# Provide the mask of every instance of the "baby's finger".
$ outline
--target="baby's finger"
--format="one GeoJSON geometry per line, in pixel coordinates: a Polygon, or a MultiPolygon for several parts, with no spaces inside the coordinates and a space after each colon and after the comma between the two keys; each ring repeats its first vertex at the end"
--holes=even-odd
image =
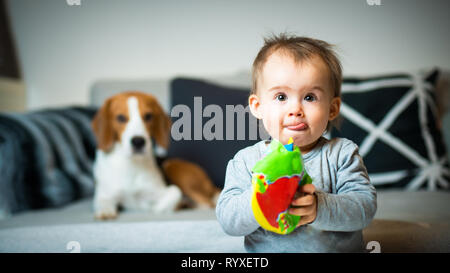
{"type": "Polygon", "coordinates": [[[291,203],[291,205],[296,206],[308,206],[313,204],[315,196],[311,194],[306,194],[308,195],[305,195],[293,200],[291,203]]]}
{"type": "Polygon", "coordinates": [[[299,222],[296,227],[297,227],[311,223],[313,219],[313,216],[309,215],[304,215],[306,216],[302,216],[299,222]]]}
{"type": "Polygon", "coordinates": [[[315,186],[312,184],[307,184],[305,185],[304,185],[300,187],[299,186],[299,191],[302,192],[309,194],[313,194],[315,191],[315,186]]]}
{"type": "Polygon", "coordinates": [[[312,214],[313,212],[314,207],[312,206],[305,206],[303,207],[290,208],[289,210],[289,213],[293,215],[304,216],[306,216],[312,214]]]}

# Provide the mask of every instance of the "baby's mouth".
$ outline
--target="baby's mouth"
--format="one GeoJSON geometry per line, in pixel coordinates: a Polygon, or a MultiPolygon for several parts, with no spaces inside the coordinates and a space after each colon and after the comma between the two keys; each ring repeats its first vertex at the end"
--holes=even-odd
{"type": "Polygon", "coordinates": [[[295,131],[302,131],[307,129],[308,127],[309,126],[305,123],[301,122],[301,123],[286,126],[287,129],[295,131]]]}

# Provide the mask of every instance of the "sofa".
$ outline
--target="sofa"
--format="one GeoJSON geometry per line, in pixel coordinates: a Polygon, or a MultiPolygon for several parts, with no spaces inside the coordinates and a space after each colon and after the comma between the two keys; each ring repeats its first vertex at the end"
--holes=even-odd
{"type": "MultiPolygon", "coordinates": [[[[157,149],[159,157],[178,157],[201,164],[218,187],[222,187],[226,163],[238,150],[267,136],[258,121],[253,119],[245,109],[250,83],[250,73],[241,72],[234,75],[204,78],[181,76],[168,79],[100,79],[91,86],[90,105],[47,109],[20,114],[0,113],[0,188],[0,252],[83,252],[164,252],[237,253],[244,252],[244,238],[226,235],[217,222],[214,209],[196,208],[183,209],[167,214],[156,214],[134,211],[122,211],[116,220],[102,221],[93,219],[92,198],[94,187],[92,176],[95,142],[89,127],[90,119],[106,98],[116,93],[127,90],[140,90],[155,95],[175,125],[182,115],[190,114],[192,118],[200,112],[201,127],[221,113],[205,115],[205,109],[212,104],[223,110],[223,128],[209,128],[213,139],[205,139],[207,134],[197,136],[173,129],[169,150],[157,149]],[[244,112],[227,112],[226,105],[241,105],[244,112]],[[239,119],[247,119],[245,135],[239,135],[239,119]],[[187,105],[191,113],[173,111],[176,105],[187,105]],[[226,123],[225,118],[237,117],[234,123],[226,123]],[[251,133],[248,127],[257,128],[257,133],[251,133]],[[53,155],[52,160],[44,156],[45,152],[53,155]],[[232,134],[226,135],[231,125],[234,129],[232,134]],[[45,142],[46,149],[35,150],[45,142]],[[32,134],[33,141],[26,139],[32,134]]],[[[389,74],[353,77],[347,76],[343,84],[343,121],[340,130],[328,133],[326,137],[347,137],[359,144],[373,184],[377,189],[377,210],[374,220],[363,232],[367,252],[450,252],[450,176],[447,152],[450,147],[450,126],[448,73],[434,69],[389,74]]]]}

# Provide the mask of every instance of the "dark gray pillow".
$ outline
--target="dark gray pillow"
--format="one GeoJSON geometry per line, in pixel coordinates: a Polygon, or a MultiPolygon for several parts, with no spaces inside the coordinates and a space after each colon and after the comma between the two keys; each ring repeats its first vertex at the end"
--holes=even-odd
{"type": "Polygon", "coordinates": [[[176,78],[171,83],[172,126],[171,141],[167,157],[177,157],[197,163],[204,168],[217,187],[223,188],[226,168],[227,164],[239,150],[254,144],[266,136],[264,132],[260,134],[257,126],[258,122],[249,112],[242,113],[242,109],[247,108],[250,89],[229,88],[199,80],[180,78],[176,78]],[[189,109],[191,115],[186,118],[192,121],[190,125],[181,126],[184,114],[190,114],[182,111],[189,109]],[[240,111],[236,110],[239,114],[234,114],[229,110],[236,106],[240,111]],[[244,122],[244,128],[238,128],[239,122],[244,122]],[[226,123],[231,121],[230,116],[234,119],[233,126],[226,123]],[[184,132],[184,136],[179,134],[184,132]]]}

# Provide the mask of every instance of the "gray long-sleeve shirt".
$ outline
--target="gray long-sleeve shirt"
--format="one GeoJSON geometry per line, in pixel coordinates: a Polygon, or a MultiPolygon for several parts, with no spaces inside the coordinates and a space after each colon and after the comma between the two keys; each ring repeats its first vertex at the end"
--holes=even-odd
{"type": "Polygon", "coordinates": [[[317,215],[315,220],[311,223],[298,228],[288,235],[281,235],[265,230],[258,225],[251,208],[251,196],[252,192],[251,177],[251,169],[269,150],[267,141],[261,141],[254,145],[241,150],[229,162],[227,167],[224,188],[219,198],[216,208],[217,219],[226,233],[235,236],[245,236],[245,249],[250,252],[360,252],[364,250],[362,231],[372,220],[376,211],[376,191],[370,181],[362,159],[358,152],[358,146],[348,139],[342,138],[337,138],[330,140],[322,137],[314,149],[303,156],[303,161],[307,172],[313,180],[313,184],[316,188],[317,202],[317,215]]]}

